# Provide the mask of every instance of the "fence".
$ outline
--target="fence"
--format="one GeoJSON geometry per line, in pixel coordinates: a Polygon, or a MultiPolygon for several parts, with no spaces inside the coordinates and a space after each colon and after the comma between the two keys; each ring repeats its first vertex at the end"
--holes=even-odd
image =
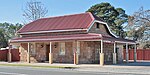
{"type": "MultiPolygon", "coordinates": [[[[150,60],[150,49],[137,49],[137,60],[150,60]]],[[[129,49],[129,60],[133,60],[134,58],[134,50],[133,49],[129,49]]],[[[126,59],[126,51],[124,49],[124,59],[126,59]]]]}
{"type": "MultiPolygon", "coordinates": [[[[150,49],[137,49],[137,60],[150,60],[150,49]]],[[[12,61],[20,61],[20,55],[19,57],[20,54],[18,49],[13,49],[11,50],[12,56],[12,61]]],[[[0,50],[0,61],[7,61],[8,55],[8,50],[7,49],[5,50],[0,50]]],[[[133,60],[134,58],[134,50],[133,49],[129,49],[129,60],[133,60]]],[[[124,52],[124,59],[126,59],[126,51],[124,50],[123,54],[124,52]]]]}
{"type": "MultiPolygon", "coordinates": [[[[12,56],[12,61],[20,61],[20,57],[19,54],[20,56],[19,49],[13,49],[11,50],[12,56]]],[[[7,61],[8,57],[8,49],[4,50],[0,50],[0,61],[7,61]]]]}
{"type": "Polygon", "coordinates": [[[8,51],[9,50],[0,50],[0,61],[7,61],[7,57],[8,53],[7,55],[8,51]]]}

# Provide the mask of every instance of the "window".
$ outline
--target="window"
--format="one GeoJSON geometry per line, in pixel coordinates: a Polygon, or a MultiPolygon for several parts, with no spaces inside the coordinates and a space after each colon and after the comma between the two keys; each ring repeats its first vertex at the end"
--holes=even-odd
{"type": "Polygon", "coordinates": [[[80,56],[80,42],[77,42],[77,52],[80,56]]]}
{"type": "Polygon", "coordinates": [[[65,42],[61,42],[63,43],[60,43],[60,48],[59,55],[65,55],[65,42]]]}
{"type": "Polygon", "coordinates": [[[80,42],[78,40],[77,42],[73,42],[73,54],[76,52],[79,56],[80,54],[80,42]]]}
{"type": "Polygon", "coordinates": [[[96,23],[96,28],[100,28],[99,25],[99,23],[96,23]]]}
{"type": "Polygon", "coordinates": [[[35,56],[36,54],[36,46],[35,45],[37,44],[34,43],[32,44],[30,44],[30,48],[31,56],[35,56]]]}

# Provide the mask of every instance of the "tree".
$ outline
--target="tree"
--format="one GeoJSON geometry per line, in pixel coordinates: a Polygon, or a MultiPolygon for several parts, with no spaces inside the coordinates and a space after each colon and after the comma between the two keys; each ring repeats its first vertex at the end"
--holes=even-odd
{"type": "Polygon", "coordinates": [[[0,40],[0,48],[3,47],[7,47],[8,45],[8,41],[9,39],[19,36],[16,34],[17,30],[19,30],[22,26],[23,25],[18,23],[16,24],[4,23],[0,23],[0,37],[1,35],[0,40]]]}
{"type": "Polygon", "coordinates": [[[7,45],[7,41],[6,40],[2,29],[0,29],[0,37],[1,35],[0,40],[0,48],[8,46],[7,45]]]}
{"type": "Polygon", "coordinates": [[[18,23],[14,25],[12,24],[9,25],[8,31],[7,35],[11,38],[19,36],[15,33],[22,27],[22,26],[23,25],[18,23]]]}
{"type": "Polygon", "coordinates": [[[129,17],[129,21],[127,29],[128,29],[128,37],[133,39],[134,40],[135,40],[141,44],[139,45],[143,48],[144,47],[149,47],[150,45],[150,10],[144,10],[142,6],[137,12],[134,12],[134,14],[130,16],[129,17]]]}
{"type": "Polygon", "coordinates": [[[128,15],[124,12],[126,11],[121,8],[117,8],[113,7],[110,3],[99,3],[101,4],[97,4],[91,7],[89,7],[91,8],[86,11],[89,12],[90,12],[95,15],[101,18],[106,22],[107,22],[110,27],[112,31],[113,32],[117,35],[121,37],[125,37],[125,33],[123,29],[123,24],[127,23],[128,19],[128,15]]]}
{"type": "Polygon", "coordinates": [[[48,11],[41,2],[31,0],[31,1],[26,3],[26,8],[24,10],[23,17],[30,22],[31,21],[33,21],[43,17],[45,17],[48,12],[48,11]]]}

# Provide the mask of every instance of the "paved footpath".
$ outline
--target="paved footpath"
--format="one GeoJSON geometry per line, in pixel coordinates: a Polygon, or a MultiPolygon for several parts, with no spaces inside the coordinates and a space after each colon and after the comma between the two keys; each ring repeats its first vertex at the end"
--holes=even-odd
{"type": "Polygon", "coordinates": [[[87,66],[83,67],[85,66],[80,67],[80,71],[84,71],[99,72],[113,73],[117,73],[130,74],[138,74],[142,75],[140,74],[150,75],[150,61],[145,62],[143,61],[139,61],[141,62],[132,63],[134,62],[130,63],[127,63],[115,65],[109,65],[99,66],[101,67],[97,66],[87,66]]]}
{"type": "Polygon", "coordinates": [[[116,73],[129,74],[137,74],[142,75],[140,74],[150,75],[150,67],[148,66],[149,67],[137,66],[139,67],[135,66],[105,66],[101,67],[84,67],[77,69],[80,71],[96,72],[112,73],[116,73]]]}

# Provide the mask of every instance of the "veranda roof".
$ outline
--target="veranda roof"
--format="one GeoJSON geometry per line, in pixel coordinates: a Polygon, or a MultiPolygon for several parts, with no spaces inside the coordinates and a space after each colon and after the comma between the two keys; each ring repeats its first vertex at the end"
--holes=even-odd
{"type": "Polygon", "coordinates": [[[10,43],[11,41],[11,43],[26,42],[45,42],[56,41],[54,42],[61,41],[67,41],[80,40],[84,40],[82,41],[87,40],[94,41],[92,40],[96,41],[94,40],[100,41],[102,39],[105,41],[109,41],[113,42],[117,41],[124,42],[136,43],[134,42],[136,41],[123,39],[119,38],[115,38],[110,36],[100,34],[92,33],[87,33],[85,34],[76,34],[64,35],[60,35],[46,36],[36,36],[32,37],[34,36],[30,37],[22,37],[11,39],[10,43]]]}
{"type": "Polygon", "coordinates": [[[79,34],[65,35],[61,35],[47,36],[41,36],[29,37],[25,37],[15,38],[10,41],[10,42],[14,43],[12,42],[41,42],[56,41],[62,41],[77,40],[90,40],[101,39],[101,35],[99,34],[95,34],[90,33],[86,34],[79,34]]]}

